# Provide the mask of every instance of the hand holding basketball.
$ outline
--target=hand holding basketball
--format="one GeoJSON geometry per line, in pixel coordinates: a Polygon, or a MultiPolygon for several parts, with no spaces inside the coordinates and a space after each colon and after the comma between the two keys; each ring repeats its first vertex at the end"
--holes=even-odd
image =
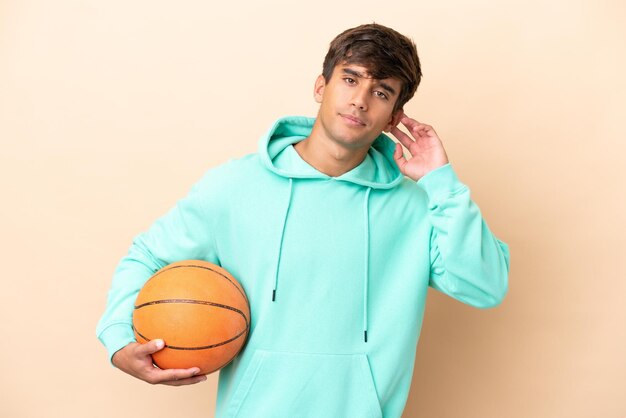
{"type": "Polygon", "coordinates": [[[179,386],[193,384],[202,382],[207,379],[206,375],[197,375],[201,370],[196,367],[185,369],[161,369],[154,367],[151,355],[164,348],[164,344],[162,340],[154,340],[146,344],[130,343],[115,353],[112,359],[113,364],[119,369],[132,376],[151,384],[162,384],[174,386],[179,386]]]}
{"type": "Polygon", "coordinates": [[[198,368],[201,374],[208,374],[218,371],[232,361],[245,344],[250,328],[250,310],[248,301],[243,287],[230,273],[220,266],[201,260],[184,260],[169,264],[158,271],[145,283],[136,298],[132,321],[136,340],[141,343],[149,343],[157,339],[163,340],[164,348],[151,352],[154,364],[163,370],[198,368]]]}

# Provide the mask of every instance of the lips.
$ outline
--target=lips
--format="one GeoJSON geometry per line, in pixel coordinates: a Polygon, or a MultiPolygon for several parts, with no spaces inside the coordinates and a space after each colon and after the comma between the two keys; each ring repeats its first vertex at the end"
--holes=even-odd
{"type": "Polygon", "coordinates": [[[366,125],[364,121],[357,117],[352,115],[346,114],[339,114],[349,125],[356,126],[364,126],[366,125]]]}

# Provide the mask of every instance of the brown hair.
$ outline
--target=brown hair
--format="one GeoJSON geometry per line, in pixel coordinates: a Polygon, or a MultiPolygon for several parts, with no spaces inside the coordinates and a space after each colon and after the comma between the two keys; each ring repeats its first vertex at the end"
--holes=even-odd
{"type": "Polygon", "coordinates": [[[403,107],[413,96],[421,80],[422,74],[419,60],[414,42],[405,36],[392,29],[375,23],[371,23],[349,29],[336,36],[331,43],[323,64],[323,70],[322,74],[326,82],[330,81],[334,68],[339,64],[357,64],[366,67],[371,76],[376,79],[395,78],[399,79],[402,84],[401,90],[394,106],[394,112],[403,107]]]}

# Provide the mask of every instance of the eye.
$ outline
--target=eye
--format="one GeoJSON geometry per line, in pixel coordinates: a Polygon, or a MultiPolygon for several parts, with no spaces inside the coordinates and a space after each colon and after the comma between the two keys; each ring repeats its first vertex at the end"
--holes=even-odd
{"type": "Polygon", "coordinates": [[[346,83],[351,84],[355,84],[356,82],[353,78],[349,77],[344,77],[344,81],[345,79],[346,83]]]}
{"type": "Polygon", "coordinates": [[[388,99],[387,95],[381,91],[376,91],[375,90],[374,95],[382,99],[388,99]]]}

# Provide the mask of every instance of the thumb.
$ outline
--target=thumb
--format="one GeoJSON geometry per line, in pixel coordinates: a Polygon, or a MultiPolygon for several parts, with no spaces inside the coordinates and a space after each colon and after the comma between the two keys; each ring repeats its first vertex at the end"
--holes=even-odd
{"type": "Polygon", "coordinates": [[[148,355],[156,352],[159,351],[164,348],[165,344],[163,340],[161,339],[156,339],[148,342],[144,344],[141,344],[138,351],[142,354],[148,355]]]}
{"type": "Polygon", "coordinates": [[[395,144],[394,153],[394,159],[398,160],[397,159],[401,156],[401,146],[397,143],[395,144]]]}
{"type": "Polygon", "coordinates": [[[405,157],[403,152],[402,147],[399,143],[396,143],[396,147],[393,155],[396,162],[400,169],[403,169],[405,164],[407,163],[407,161],[405,157]]]}

